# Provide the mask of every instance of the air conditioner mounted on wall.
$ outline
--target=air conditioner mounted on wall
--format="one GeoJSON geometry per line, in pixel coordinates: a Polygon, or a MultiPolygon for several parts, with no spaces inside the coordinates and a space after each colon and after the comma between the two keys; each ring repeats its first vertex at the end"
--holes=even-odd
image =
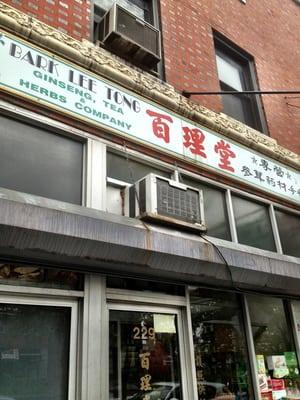
{"type": "Polygon", "coordinates": [[[125,189],[125,213],[127,216],[139,218],[146,221],[154,221],[169,225],[178,226],[186,230],[195,230],[205,232],[206,230],[204,219],[203,198],[202,191],[173,180],[153,174],[149,174],[131,186],[125,189]]]}
{"type": "Polygon", "coordinates": [[[105,47],[117,54],[126,58],[132,61],[136,64],[151,69],[161,60],[160,37],[160,32],[155,27],[134,15],[116,3],[112,7],[103,17],[96,28],[96,38],[105,45],[105,47]]]}

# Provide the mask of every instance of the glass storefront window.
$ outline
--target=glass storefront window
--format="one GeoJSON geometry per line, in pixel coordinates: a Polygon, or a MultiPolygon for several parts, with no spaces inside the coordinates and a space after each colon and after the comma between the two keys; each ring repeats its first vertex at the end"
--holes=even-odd
{"type": "Polygon", "coordinates": [[[248,303],[255,350],[258,374],[259,389],[263,400],[296,399],[300,399],[300,384],[299,367],[290,327],[286,319],[284,303],[282,299],[269,297],[255,296],[247,296],[248,303]]]}
{"type": "Polygon", "coordinates": [[[295,320],[296,325],[296,329],[298,340],[299,346],[300,344],[300,301],[293,301],[292,304],[292,308],[295,320]]]}
{"type": "Polygon", "coordinates": [[[204,207],[204,211],[205,221],[207,228],[207,234],[210,236],[226,240],[231,241],[231,237],[228,217],[226,203],[225,195],[225,191],[213,186],[205,184],[202,182],[190,179],[189,177],[183,176],[183,183],[199,189],[203,191],[204,207]]]}
{"type": "Polygon", "coordinates": [[[0,120],[0,187],[49,198],[80,205],[82,204],[82,192],[84,144],[76,139],[53,133],[44,127],[36,126],[0,115],[0,120]]]}
{"type": "Polygon", "coordinates": [[[109,316],[110,341],[109,346],[109,400],[118,400],[182,400],[181,379],[179,357],[179,349],[177,325],[177,316],[173,314],[162,314],[149,312],[127,311],[111,310],[109,316]]]}
{"type": "Polygon", "coordinates": [[[275,212],[277,223],[282,249],[284,254],[291,255],[296,257],[300,257],[300,216],[295,214],[288,213],[280,210],[275,210],[275,212]]]}
{"type": "Polygon", "coordinates": [[[137,161],[132,159],[127,159],[126,154],[122,155],[117,154],[109,152],[107,154],[107,176],[121,181],[130,183],[132,184],[150,173],[152,173],[169,178],[171,174],[162,169],[157,168],[153,165],[146,164],[141,161],[137,161]]]}
{"type": "Polygon", "coordinates": [[[26,305],[0,303],[0,399],[15,400],[68,400],[69,353],[70,327],[71,309],[66,307],[26,305]]]}
{"type": "Polygon", "coordinates": [[[0,284],[6,284],[27,286],[40,287],[75,290],[83,290],[83,275],[77,272],[54,269],[45,269],[38,265],[34,265],[28,266],[20,264],[4,263],[0,265],[0,284]]]}
{"type": "Polygon", "coordinates": [[[193,336],[197,383],[198,399],[214,399],[219,398],[224,400],[247,399],[252,398],[247,349],[245,339],[240,305],[238,297],[233,294],[217,292],[203,289],[199,289],[191,292],[191,313],[193,332],[193,336]]]}
{"type": "Polygon", "coordinates": [[[107,277],[107,288],[115,288],[119,289],[140,291],[151,292],[179,296],[185,296],[185,286],[181,285],[170,284],[168,283],[148,280],[134,279],[130,278],[112,277],[107,277]]]}
{"type": "Polygon", "coordinates": [[[276,251],[276,248],[269,213],[268,206],[232,194],[232,201],[235,219],[237,234],[239,243],[271,251],[276,251]]]}

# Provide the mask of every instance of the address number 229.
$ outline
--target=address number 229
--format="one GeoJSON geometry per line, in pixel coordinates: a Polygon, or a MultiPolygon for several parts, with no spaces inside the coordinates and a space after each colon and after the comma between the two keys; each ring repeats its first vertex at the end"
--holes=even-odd
{"type": "Polygon", "coordinates": [[[155,332],[154,328],[150,327],[150,328],[143,327],[141,328],[136,326],[136,327],[133,328],[133,339],[138,340],[149,340],[147,339],[154,340],[155,338],[155,332]]]}

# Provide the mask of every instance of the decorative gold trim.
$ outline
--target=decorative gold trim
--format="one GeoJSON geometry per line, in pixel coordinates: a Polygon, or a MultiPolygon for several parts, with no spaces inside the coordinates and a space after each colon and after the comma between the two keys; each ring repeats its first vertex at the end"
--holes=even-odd
{"type": "Polygon", "coordinates": [[[216,113],[182,96],[170,85],[162,82],[158,79],[138,69],[129,66],[105,50],[86,40],[78,41],[54,28],[47,25],[7,5],[0,1],[0,27],[77,64],[124,87],[152,100],[180,115],[207,127],[279,161],[300,170],[300,156],[279,145],[277,141],[221,113],[216,113]]]}

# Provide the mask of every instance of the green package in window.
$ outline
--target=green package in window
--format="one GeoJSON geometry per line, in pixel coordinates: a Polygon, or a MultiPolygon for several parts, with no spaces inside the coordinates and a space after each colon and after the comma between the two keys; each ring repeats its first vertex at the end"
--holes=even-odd
{"type": "Polygon", "coordinates": [[[299,376],[298,361],[297,363],[296,353],[294,352],[285,352],[284,354],[286,359],[286,363],[289,371],[289,377],[292,378],[299,376]]]}

